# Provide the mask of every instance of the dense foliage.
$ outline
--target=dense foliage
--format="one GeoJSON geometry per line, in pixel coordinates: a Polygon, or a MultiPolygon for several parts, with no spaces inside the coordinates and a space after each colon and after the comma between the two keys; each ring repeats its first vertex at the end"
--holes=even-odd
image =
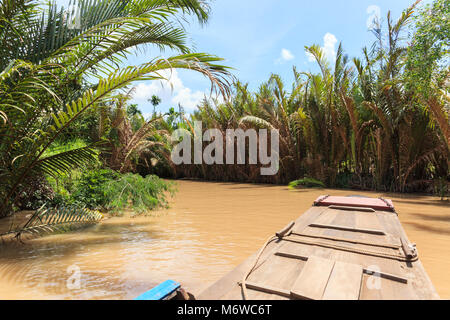
{"type": "MultiPolygon", "coordinates": [[[[222,59],[203,53],[193,53],[189,47],[184,23],[188,15],[193,15],[201,23],[207,22],[209,11],[208,2],[201,0],[137,0],[133,1],[113,0],[81,0],[72,2],[77,10],[75,15],[53,3],[41,5],[36,0],[5,0],[0,3],[0,103],[0,217],[12,214],[19,204],[19,199],[30,180],[36,177],[50,176],[57,180],[63,174],[69,175],[74,168],[87,168],[97,162],[98,149],[103,150],[110,144],[94,139],[82,147],[49,155],[45,155],[55,142],[67,141],[96,123],[95,110],[112,103],[119,92],[137,80],[162,80],[161,71],[174,68],[182,68],[199,72],[210,79],[213,87],[226,94],[229,74],[226,68],[216,63],[222,59]],[[120,67],[121,63],[132,50],[146,44],[153,45],[160,49],[170,48],[180,54],[167,58],[153,58],[139,66],[120,67]]],[[[125,147],[125,151],[134,151],[134,146],[125,147]]],[[[146,135],[149,130],[141,130],[141,134],[146,135]]],[[[92,137],[92,134],[85,134],[81,137],[92,137]]],[[[128,152],[123,159],[128,160],[128,152]]]]}
{"type": "Polygon", "coordinates": [[[167,208],[168,204],[167,199],[167,195],[173,195],[175,189],[173,183],[166,182],[153,175],[149,175],[144,178],[137,174],[128,173],[119,177],[119,178],[106,184],[105,187],[105,194],[108,200],[105,208],[113,212],[118,212],[126,210],[128,208],[132,208],[135,213],[139,214],[157,208],[167,208]]]}
{"type": "Polygon", "coordinates": [[[105,191],[107,185],[120,177],[115,171],[108,169],[100,169],[98,170],[90,170],[82,174],[79,178],[74,181],[73,191],[69,193],[65,202],[83,205],[91,209],[95,209],[104,210],[109,203],[110,197],[105,191]]]}
{"type": "Polygon", "coordinates": [[[412,81],[408,83],[417,94],[421,94],[426,98],[433,95],[436,87],[443,86],[443,82],[448,81],[448,74],[450,66],[450,59],[449,55],[450,49],[450,0],[437,0],[423,7],[415,18],[416,27],[411,45],[409,48],[406,71],[408,76],[412,81]]]}
{"type": "Polygon", "coordinates": [[[405,11],[396,22],[388,13],[386,28],[379,24],[372,30],[376,38],[371,48],[364,48],[362,58],[350,59],[344,52],[342,45],[338,48],[335,61],[327,61],[321,48],[316,45],[306,47],[306,51],[314,57],[320,70],[318,74],[293,70],[295,81],[288,89],[279,76],[274,75],[255,92],[249,92],[247,84],[235,83],[233,97],[229,102],[219,103],[204,101],[193,115],[191,120],[203,121],[203,128],[218,128],[224,135],[227,128],[264,128],[280,130],[280,170],[276,176],[261,176],[258,165],[185,165],[174,168],[174,175],[212,180],[276,183],[285,183],[305,177],[310,177],[323,182],[325,186],[408,192],[418,191],[443,193],[447,188],[449,173],[449,141],[450,135],[448,114],[449,102],[449,42],[448,11],[450,7],[448,0],[437,0],[432,5],[422,8],[414,18],[414,11],[417,3],[405,11]],[[413,36],[412,44],[407,37],[408,25],[413,36]]]}
{"type": "Polygon", "coordinates": [[[110,169],[92,169],[81,174],[76,178],[70,179],[72,191],[65,194],[60,192],[58,195],[63,195],[63,203],[69,205],[88,208],[93,210],[108,211],[115,213],[121,213],[129,209],[139,213],[154,209],[167,207],[166,195],[172,195],[175,190],[174,186],[171,182],[166,182],[153,175],[149,175],[145,178],[137,174],[122,174],[110,169]]]}

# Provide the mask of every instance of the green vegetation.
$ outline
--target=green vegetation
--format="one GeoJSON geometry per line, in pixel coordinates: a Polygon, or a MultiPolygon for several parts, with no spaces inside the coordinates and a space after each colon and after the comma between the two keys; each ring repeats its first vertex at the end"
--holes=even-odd
{"type": "Polygon", "coordinates": [[[165,193],[165,192],[169,192],[172,196],[175,190],[173,183],[168,183],[153,175],[149,175],[145,178],[137,174],[128,173],[105,185],[105,194],[108,201],[105,209],[111,210],[113,212],[122,211],[128,208],[130,202],[132,210],[139,214],[155,208],[168,206],[165,193]]]}
{"type": "Polygon", "coordinates": [[[111,198],[105,193],[106,185],[112,183],[119,178],[119,174],[113,170],[107,169],[100,169],[98,170],[90,170],[84,173],[77,179],[71,180],[74,184],[73,189],[69,192],[67,197],[64,202],[79,205],[84,205],[90,209],[105,210],[111,198]]]}
{"type": "MultiPolygon", "coordinates": [[[[104,139],[103,133],[96,136],[92,126],[101,123],[101,133],[103,123],[98,120],[99,110],[107,108],[113,111],[119,93],[136,80],[162,80],[161,71],[174,68],[188,69],[201,73],[209,79],[214,89],[227,95],[229,74],[226,67],[216,64],[223,59],[203,53],[193,53],[189,47],[187,33],[183,23],[189,15],[196,17],[201,24],[208,20],[209,10],[207,3],[200,0],[149,0],[131,1],[113,0],[77,1],[73,4],[80,8],[79,16],[73,17],[53,3],[42,5],[36,0],[4,0],[0,5],[0,117],[0,218],[9,215],[22,207],[19,199],[33,179],[43,180],[48,176],[57,181],[65,175],[70,180],[74,169],[89,170],[100,161],[106,168],[109,164],[103,162],[113,141],[104,139]],[[156,57],[139,66],[119,67],[132,49],[151,44],[162,50],[166,48],[178,51],[178,55],[166,58],[156,57]],[[69,150],[58,150],[54,144],[68,143],[78,136],[84,141],[83,145],[69,150]]],[[[132,139],[131,144],[119,146],[119,159],[125,161],[126,165],[116,169],[123,173],[132,171],[132,159],[141,141],[148,137],[152,124],[145,122],[132,139]]],[[[156,187],[146,189],[150,193],[137,203],[139,208],[148,205],[155,208],[154,191],[164,189],[161,184],[155,182],[156,187]]],[[[38,190],[29,190],[29,194],[35,194],[38,190]]]]}
{"type": "Polygon", "coordinates": [[[432,98],[435,93],[434,91],[444,84],[442,82],[448,81],[448,74],[450,66],[450,61],[449,57],[450,45],[449,41],[450,35],[450,0],[438,0],[423,7],[415,18],[416,30],[409,48],[406,71],[411,80],[408,84],[414,89],[417,94],[421,94],[425,98],[432,98]]]}
{"type": "Polygon", "coordinates": [[[309,188],[325,188],[325,185],[320,181],[311,178],[305,177],[305,178],[298,180],[293,181],[289,183],[289,187],[290,189],[294,189],[302,187],[309,188]]]}
{"type": "Polygon", "coordinates": [[[153,175],[149,175],[144,178],[137,174],[122,174],[110,169],[99,169],[95,170],[90,170],[83,174],[76,180],[71,180],[74,184],[72,190],[64,200],[63,202],[73,205],[80,206],[85,206],[90,209],[106,211],[117,213],[130,209],[138,213],[142,213],[149,210],[162,207],[167,207],[166,193],[173,195],[175,189],[173,183],[166,182],[153,175]]]}

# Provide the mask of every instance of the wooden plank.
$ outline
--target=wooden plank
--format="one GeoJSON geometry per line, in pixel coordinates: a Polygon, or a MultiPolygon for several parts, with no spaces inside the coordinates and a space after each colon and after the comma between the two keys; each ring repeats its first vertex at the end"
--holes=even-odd
{"type": "MultiPolygon", "coordinates": [[[[411,290],[411,281],[414,277],[413,273],[418,270],[416,268],[410,269],[412,273],[400,266],[403,265],[408,265],[403,262],[381,259],[377,259],[377,261],[367,261],[364,265],[366,270],[364,276],[364,286],[362,286],[361,299],[378,300],[408,300],[417,299],[416,293],[411,290]],[[381,270],[380,276],[369,274],[370,270],[374,271],[381,270]],[[408,283],[404,283],[400,278],[406,279],[408,283]],[[379,283],[379,289],[372,284],[379,283]],[[395,280],[389,275],[395,275],[395,280]]],[[[395,213],[381,212],[376,213],[378,221],[382,228],[388,234],[385,238],[392,242],[394,238],[400,245],[400,236],[403,231],[398,219],[398,217],[395,213]]],[[[399,253],[398,249],[391,252],[394,253],[399,253]]]]}
{"type": "Polygon", "coordinates": [[[314,219],[314,223],[323,224],[329,224],[337,217],[338,213],[337,211],[331,210],[328,208],[316,219],[314,219]]]}
{"type": "Polygon", "coordinates": [[[377,243],[366,241],[362,241],[337,237],[331,237],[320,235],[301,234],[299,233],[292,233],[293,236],[296,236],[305,238],[320,239],[333,241],[338,242],[343,242],[356,244],[360,244],[374,247],[378,247],[394,249],[398,249],[401,247],[400,246],[396,244],[392,244],[385,242],[377,242],[377,243]]]}
{"type": "Polygon", "coordinates": [[[377,276],[377,275],[383,278],[402,283],[406,284],[408,283],[408,279],[406,278],[391,274],[383,272],[377,271],[372,270],[368,268],[364,268],[366,269],[363,269],[363,272],[368,275],[373,275],[377,276]]]}
{"type": "Polygon", "coordinates": [[[323,300],[358,300],[360,292],[362,278],[363,272],[363,268],[361,265],[351,264],[343,262],[337,261],[334,266],[323,296],[323,300]]]}
{"type": "Polygon", "coordinates": [[[377,212],[375,210],[371,208],[359,207],[352,207],[344,206],[332,205],[328,207],[331,209],[337,210],[354,211],[369,212],[373,213],[377,212]]]}
{"type": "Polygon", "coordinates": [[[287,258],[295,259],[300,260],[307,261],[308,259],[308,257],[300,255],[293,253],[288,252],[283,250],[280,250],[276,252],[275,255],[287,258]]]}
{"type": "MultiPolygon", "coordinates": [[[[298,260],[288,259],[278,256],[271,256],[268,261],[252,272],[247,281],[251,283],[290,291],[292,284],[301,272],[304,262],[298,260]]],[[[267,297],[267,293],[257,292],[252,292],[251,299],[260,300],[267,300],[278,299],[278,296],[267,297]]]]}
{"type": "Polygon", "coordinates": [[[309,228],[308,227],[309,224],[316,221],[325,215],[330,211],[327,207],[313,207],[310,209],[298,219],[295,221],[295,225],[292,229],[293,232],[300,232],[304,231],[309,228]]]}
{"type": "MultiPolygon", "coordinates": [[[[330,254],[321,256],[328,259],[361,265],[366,268],[377,267],[377,270],[383,270],[383,273],[400,276],[404,275],[404,270],[400,270],[399,262],[383,258],[330,249],[322,248],[330,254]]],[[[360,299],[387,299],[412,298],[407,286],[403,283],[390,280],[388,277],[376,277],[381,283],[381,290],[369,289],[367,282],[370,276],[364,273],[365,282],[361,286],[360,299]]],[[[388,237],[377,235],[345,231],[333,229],[307,228],[308,233],[314,231],[314,235],[318,235],[327,237],[346,238],[353,240],[366,242],[383,243],[387,242],[388,237]]],[[[368,214],[364,212],[347,211],[327,209],[338,213],[333,221],[327,221],[329,224],[353,228],[357,227],[356,223],[358,214],[368,214]]],[[[312,246],[308,246],[312,249],[309,253],[306,251],[299,251],[289,248],[288,253],[295,253],[303,257],[312,255],[317,256],[322,247],[312,246]]],[[[364,245],[349,243],[345,245],[357,249],[364,249],[364,245]]],[[[380,219],[380,230],[384,230],[390,234],[390,229],[386,228],[386,224],[380,219]]],[[[391,253],[398,252],[398,249],[391,249],[377,248],[377,251],[388,251],[385,253],[391,253]]],[[[393,216],[392,220],[398,221],[396,215],[392,213],[384,212],[381,215],[393,216]]],[[[312,222],[317,224],[317,220],[312,222]]]]}
{"type": "Polygon", "coordinates": [[[376,214],[368,213],[361,213],[363,212],[356,214],[356,228],[365,229],[369,229],[382,230],[384,235],[385,234],[384,230],[381,225],[376,214]]]}
{"type": "Polygon", "coordinates": [[[320,300],[322,297],[324,292],[335,262],[332,260],[311,256],[307,261],[300,275],[296,280],[291,290],[291,297],[297,299],[303,299],[320,300]]]}
{"type": "Polygon", "coordinates": [[[314,223],[309,225],[309,227],[319,228],[326,229],[332,229],[346,231],[364,233],[380,235],[385,235],[385,232],[381,230],[371,229],[354,228],[345,226],[328,224],[320,224],[314,223]]]}

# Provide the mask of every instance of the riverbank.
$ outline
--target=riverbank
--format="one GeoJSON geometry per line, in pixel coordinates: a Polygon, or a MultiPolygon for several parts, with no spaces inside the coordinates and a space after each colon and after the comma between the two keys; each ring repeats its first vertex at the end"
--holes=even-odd
{"type": "Polygon", "coordinates": [[[0,250],[0,298],[13,299],[53,298],[58,299],[130,299],[169,278],[179,281],[196,294],[231,270],[261,246],[265,239],[307,210],[318,196],[323,194],[344,195],[358,194],[374,197],[382,196],[393,200],[407,234],[411,241],[417,243],[420,258],[435,287],[442,298],[450,298],[450,220],[450,205],[434,197],[339,190],[290,190],[282,186],[178,181],[178,192],[171,202],[171,209],[156,211],[153,217],[127,218],[111,218],[98,225],[76,232],[49,236],[29,241],[26,246],[0,250]],[[80,288],[68,288],[67,281],[76,274],[73,270],[80,270],[80,288]]]}

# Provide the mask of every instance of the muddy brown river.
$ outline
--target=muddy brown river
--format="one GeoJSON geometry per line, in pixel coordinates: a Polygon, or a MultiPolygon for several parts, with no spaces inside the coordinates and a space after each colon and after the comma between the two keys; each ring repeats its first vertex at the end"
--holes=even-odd
{"type": "Polygon", "coordinates": [[[108,219],[99,224],[79,231],[49,236],[27,241],[25,245],[0,246],[0,299],[131,299],[168,279],[176,280],[193,293],[199,292],[231,270],[261,246],[265,239],[307,210],[318,196],[323,194],[381,196],[393,199],[401,221],[410,240],[418,245],[420,259],[442,299],[450,299],[450,204],[433,197],[336,190],[290,190],[286,187],[278,186],[178,181],[178,192],[172,201],[170,209],[156,212],[151,217],[131,218],[125,217],[108,219]]]}

